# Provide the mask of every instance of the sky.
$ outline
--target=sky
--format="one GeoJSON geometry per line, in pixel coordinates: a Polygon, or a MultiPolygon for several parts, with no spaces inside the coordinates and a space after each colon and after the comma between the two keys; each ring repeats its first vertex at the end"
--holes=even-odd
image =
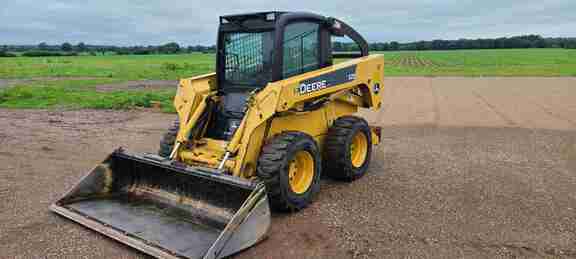
{"type": "Polygon", "coordinates": [[[58,44],[65,42],[112,45],[155,45],[173,41],[183,45],[211,45],[215,42],[219,15],[261,11],[305,11],[338,18],[355,28],[370,42],[384,42],[393,41],[406,42],[419,40],[502,37],[529,34],[539,34],[546,37],[576,37],[576,0],[369,0],[288,0],[249,0],[239,1],[205,0],[201,1],[193,0],[3,0],[0,4],[0,44],[36,44],[43,42],[58,44]]]}

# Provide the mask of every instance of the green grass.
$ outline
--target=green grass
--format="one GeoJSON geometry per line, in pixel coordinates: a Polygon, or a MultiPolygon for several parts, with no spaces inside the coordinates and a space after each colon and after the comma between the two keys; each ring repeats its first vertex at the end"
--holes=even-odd
{"type": "Polygon", "coordinates": [[[151,107],[154,102],[159,102],[164,112],[173,112],[172,100],[176,90],[132,91],[119,91],[101,92],[96,90],[94,86],[100,84],[106,83],[107,84],[117,82],[117,80],[65,80],[63,81],[57,81],[37,82],[15,86],[0,91],[0,107],[5,108],[46,108],[81,109],[128,109],[138,107],[151,107]]]}
{"type": "Polygon", "coordinates": [[[40,77],[84,77],[111,78],[127,80],[154,79],[166,79],[175,80],[179,78],[192,76],[208,72],[214,70],[214,54],[209,54],[193,53],[195,54],[177,55],[104,56],[47,57],[26,57],[0,58],[0,78],[13,78],[18,79],[40,77]]]}

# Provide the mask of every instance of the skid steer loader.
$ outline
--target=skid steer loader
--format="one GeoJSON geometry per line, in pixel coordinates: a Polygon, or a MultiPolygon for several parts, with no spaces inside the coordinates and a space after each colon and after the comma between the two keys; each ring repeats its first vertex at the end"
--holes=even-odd
{"type": "Polygon", "coordinates": [[[370,162],[372,145],[380,143],[380,128],[369,126],[363,118],[353,116],[360,107],[380,109],[384,61],[382,55],[369,55],[366,41],[354,30],[342,21],[314,14],[294,12],[265,12],[220,17],[215,73],[180,80],[174,102],[179,118],[161,140],[159,154],[134,154],[119,148],[90,172],[74,187],[51,206],[51,210],[85,226],[153,256],[161,258],[222,258],[251,246],[264,238],[270,225],[270,208],[283,211],[297,211],[307,206],[318,191],[321,173],[350,182],[364,175],[370,162]],[[351,53],[332,53],[332,36],[349,38],[357,44],[359,51],[351,53]],[[335,65],[336,58],[349,58],[335,65]]]}

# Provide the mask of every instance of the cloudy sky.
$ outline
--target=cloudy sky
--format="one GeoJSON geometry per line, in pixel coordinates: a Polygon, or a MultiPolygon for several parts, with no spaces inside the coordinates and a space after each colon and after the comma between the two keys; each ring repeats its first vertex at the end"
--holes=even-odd
{"type": "Polygon", "coordinates": [[[36,44],[43,41],[53,44],[68,41],[73,43],[82,42],[97,44],[140,45],[157,44],[173,41],[186,45],[214,43],[219,15],[269,10],[308,11],[340,18],[354,27],[370,41],[405,41],[509,36],[523,34],[540,34],[544,36],[576,36],[576,0],[355,0],[247,0],[241,1],[201,0],[6,0],[1,0],[0,7],[0,44],[36,44]]]}

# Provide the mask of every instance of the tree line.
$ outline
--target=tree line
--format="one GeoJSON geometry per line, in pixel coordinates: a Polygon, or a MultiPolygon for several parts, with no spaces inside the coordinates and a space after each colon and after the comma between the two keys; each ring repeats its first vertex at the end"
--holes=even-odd
{"type": "MultiPolygon", "coordinates": [[[[470,49],[500,49],[523,48],[569,48],[576,49],[576,38],[547,38],[537,35],[525,35],[521,36],[506,37],[491,39],[469,39],[447,40],[420,41],[405,43],[393,42],[378,42],[369,44],[370,51],[391,51],[414,50],[447,50],[470,49]]],[[[333,42],[333,49],[336,51],[354,51],[358,49],[355,43],[333,42]]]]}
{"type": "MultiPolygon", "coordinates": [[[[51,45],[43,42],[37,45],[0,45],[0,57],[4,57],[17,56],[13,53],[21,53],[22,56],[72,56],[80,54],[78,53],[93,55],[139,55],[162,54],[177,54],[197,52],[208,53],[214,53],[216,49],[215,45],[209,46],[198,45],[185,47],[173,42],[160,45],[138,46],[124,46],[96,45],[86,44],[82,42],[76,44],[72,44],[67,42],[59,45],[51,45]]],[[[491,39],[469,39],[447,40],[420,41],[404,43],[400,43],[395,41],[387,42],[376,42],[368,44],[371,51],[392,51],[415,50],[447,50],[470,49],[498,49],[521,48],[571,48],[576,49],[576,38],[547,38],[537,35],[522,35],[524,36],[506,37],[491,39]]],[[[333,50],[338,51],[353,51],[358,50],[358,46],[354,43],[335,41],[333,44],[333,50]]]]}
{"type": "Polygon", "coordinates": [[[74,56],[80,53],[92,55],[140,55],[163,54],[180,54],[196,52],[210,53],[215,51],[215,46],[204,46],[200,45],[183,47],[178,44],[179,43],[172,42],[160,45],[138,46],[123,46],[101,45],[92,45],[81,42],[76,44],[72,44],[67,42],[59,45],[51,45],[44,42],[37,45],[0,45],[0,56],[17,56],[12,53],[21,53],[22,56],[74,56]]]}

